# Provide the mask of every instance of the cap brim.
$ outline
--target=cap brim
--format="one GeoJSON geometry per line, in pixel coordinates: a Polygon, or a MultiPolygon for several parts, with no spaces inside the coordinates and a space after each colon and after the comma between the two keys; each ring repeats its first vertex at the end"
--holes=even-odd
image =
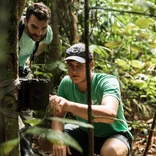
{"type": "Polygon", "coordinates": [[[70,56],[64,59],[66,60],[63,61],[73,60],[81,63],[85,63],[86,62],[84,58],[77,56],[70,56]]]}

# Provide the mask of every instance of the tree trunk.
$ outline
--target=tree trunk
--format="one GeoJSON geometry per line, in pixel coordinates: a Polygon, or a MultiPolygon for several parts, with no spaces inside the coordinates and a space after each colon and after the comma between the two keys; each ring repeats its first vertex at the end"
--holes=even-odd
{"type": "Polygon", "coordinates": [[[18,0],[18,22],[19,22],[22,15],[25,4],[27,0],[18,0]]]}
{"type": "Polygon", "coordinates": [[[52,9],[51,7],[52,15],[51,22],[53,33],[53,40],[51,45],[50,46],[49,55],[49,60],[55,61],[60,59],[60,45],[59,38],[60,34],[59,30],[62,29],[59,27],[63,27],[65,33],[69,40],[69,43],[72,44],[79,41],[79,38],[77,24],[78,20],[76,15],[72,12],[72,6],[73,2],[70,0],[64,1],[66,0],[53,0],[51,1],[52,5],[52,9]]]}
{"type": "Polygon", "coordinates": [[[70,45],[74,44],[75,43],[79,42],[78,27],[77,28],[78,19],[76,15],[72,10],[72,5],[74,5],[74,1],[70,0],[57,0],[57,6],[59,6],[58,9],[59,12],[58,13],[60,28],[61,29],[63,28],[67,37],[69,40],[70,45]]]}
{"type": "MultiPolygon", "coordinates": [[[[2,141],[0,143],[17,138],[18,138],[19,132],[18,120],[17,115],[17,109],[18,105],[17,100],[17,91],[16,87],[17,87],[14,83],[17,78],[17,8],[18,0],[1,0],[0,3],[0,27],[1,32],[0,47],[1,52],[0,57],[0,69],[1,67],[0,74],[0,101],[1,107],[5,110],[7,111],[4,112],[0,111],[0,115],[1,121],[0,127],[1,131],[0,136],[3,136],[0,141],[2,141]]],[[[10,154],[9,156],[18,156],[19,154],[19,146],[17,146],[10,154]]]]}
{"type": "Polygon", "coordinates": [[[59,31],[58,27],[59,28],[58,20],[57,11],[58,13],[57,8],[57,0],[52,0],[51,16],[51,22],[53,33],[53,39],[51,44],[50,46],[49,53],[48,57],[49,55],[49,60],[54,61],[61,59],[59,57],[60,50],[59,47],[60,47],[59,44],[59,31]]]}

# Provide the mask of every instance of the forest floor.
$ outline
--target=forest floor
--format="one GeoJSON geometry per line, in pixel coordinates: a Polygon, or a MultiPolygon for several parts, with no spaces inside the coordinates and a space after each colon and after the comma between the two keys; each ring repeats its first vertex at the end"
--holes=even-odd
{"type": "MultiPolygon", "coordinates": [[[[134,136],[134,138],[132,152],[131,156],[143,156],[145,149],[147,144],[148,136],[136,134],[132,136],[134,136]]],[[[148,150],[148,152],[146,156],[156,156],[156,136],[153,136],[151,142],[150,146],[148,150]]]]}
{"type": "MultiPolygon", "coordinates": [[[[148,138],[148,136],[146,136],[143,134],[142,134],[135,132],[135,134],[133,134],[134,137],[132,149],[131,156],[143,156],[144,152],[145,149],[147,144],[148,138]]],[[[151,140],[151,142],[150,146],[148,150],[148,152],[146,156],[156,156],[156,134],[154,134],[151,140]]],[[[37,141],[34,138],[33,145],[33,149],[35,152],[37,156],[53,156],[53,154],[45,152],[39,148],[37,141]]]]}

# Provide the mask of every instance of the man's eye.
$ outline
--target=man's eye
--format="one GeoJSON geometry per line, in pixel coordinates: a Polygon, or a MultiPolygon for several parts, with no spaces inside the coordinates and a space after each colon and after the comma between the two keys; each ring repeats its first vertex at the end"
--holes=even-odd
{"type": "Polygon", "coordinates": [[[83,67],[83,64],[78,64],[79,69],[80,68],[83,67]]]}
{"type": "Polygon", "coordinates": [[[47,29],[47,27],[45,27],[41,29],[43,30],[43,31],[47,29]]]}
{"type": "Polygon", "coordinates": [[[67,64],[68,67],[72,67],[72,64],[67,64]]]}
{"type": "Polygon", "coordinates": [[[33,25],[32,24],[32,28],[37,29],[37,26],[33,25]]]}

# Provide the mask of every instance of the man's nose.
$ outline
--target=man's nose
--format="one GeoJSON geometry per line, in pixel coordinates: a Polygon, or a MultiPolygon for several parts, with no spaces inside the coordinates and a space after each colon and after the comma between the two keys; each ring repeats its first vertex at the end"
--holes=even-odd
{"type": "Polygon", "coordinates": [[[78,72],[79,71],[78,67],[74,66],[72,68],[73,73],[74,72],[78,72]]]}
{"type": "Polygon", "coordinates": [[[37,30],[36,33],[37,36],[41,36],[42,35],[42,31],[41,30],[37,30]]]}

